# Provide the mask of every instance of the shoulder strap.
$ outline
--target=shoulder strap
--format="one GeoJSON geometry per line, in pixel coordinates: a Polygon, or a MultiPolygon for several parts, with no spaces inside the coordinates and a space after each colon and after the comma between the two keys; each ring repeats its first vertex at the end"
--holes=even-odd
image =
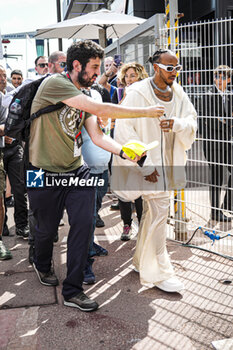
{"type": "Polygon", "coordinates": [[[25,139],[24,158],[24,165],[25,169],[28,169],[29,165],[29,131],[30,123],[35,119],[39,117],[44,114],[52,112],[59,109],[63,107],[65,105],[61,102],[55,105],[50,105],[44,108],[43,108],[32,114],[28,120],[25,120],[26,126],[25,131],[26,129],[25,139]]]}
{"type": "Polygon", "coordinates": [[[44,114],[52,112],[62,108],[64,105],[65,104],[61,102],[55,105],[50,105],[39,110],[31,115],[29,119],[27,121],[28,126],[33,120],[39,117],[44,114]]]}

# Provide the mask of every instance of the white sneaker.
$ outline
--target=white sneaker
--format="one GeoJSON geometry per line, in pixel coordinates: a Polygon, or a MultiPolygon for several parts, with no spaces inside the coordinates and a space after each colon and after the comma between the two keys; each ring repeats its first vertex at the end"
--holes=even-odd
{"type": "Polygon", "coordinates": [[[172,277],[166,280],[155,284],[156,287],[166,292],[178,292],[184,289],[185,288],[183,283],[179,281],[176,277],[172,277]]]}
{"type": "Polygon", "coordinates": [[[139,273],[139,270],[134,266],[133,265],[133,270],[138,273],[139,273]]]}

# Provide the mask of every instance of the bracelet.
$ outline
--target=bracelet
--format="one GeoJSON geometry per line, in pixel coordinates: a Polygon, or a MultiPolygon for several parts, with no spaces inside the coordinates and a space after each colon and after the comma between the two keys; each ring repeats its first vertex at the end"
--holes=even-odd
{"type": "Polygon", "coordinates": [[[111,75],[107,75],[105,72],[104,74],[108,79],[110,76],[111,75]]]}
{"type": "Polygon", "coordinates": [[[121,150],[119,155],[123,160],[127,160],[125,159],[127,158],[123,157],[123,153],[124,153],[122,149],[121,150]]]}

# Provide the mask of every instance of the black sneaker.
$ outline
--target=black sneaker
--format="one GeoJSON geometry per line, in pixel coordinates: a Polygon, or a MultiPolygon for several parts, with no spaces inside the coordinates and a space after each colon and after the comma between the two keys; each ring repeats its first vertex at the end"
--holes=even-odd
{"type": "Polygon", "coordinates": [[[23,227],[16,227],[16,235],[23,238],[24,239],[28,239],[29,233],[29,227],[27,226],[23,227]]]}
{"type": "Polygon", "coordinates": [[[96,227],[99,228],[106,226],[105,225],[104,221],[103,221],[99,215],[98,213],[96,220],[96,227]]]}
{"type": "Polygon", "coordinates": [[[97,310],[99,306],[98,303],[93,300],[90,299],[84,292],[80,292],[79,294],[73,297],[68,300],[64,300],[64,305],[66,306],[79,308],[82,311],[88,312],[97,310]]]}
{"type": "Polygon", "coordinates": [[[30,245],[29,248],[29,255],[28,259],[30,264],[32,265],[34,260],[33,261],[34,255],[34,253],[35,249],[33,245],[30,245]]]}
{"type": "Polygon", "coordinates": [[[115,203],[114,203],[110,206],[110,210],[120,210],[119,203],[117,202],[115,203]]]}
{"type": "Polygon", "coordinates": [[[57,286],[59,283],[57,278],[52,268],[51,269],[49,272],[46,273],[38,271],[34,263],[33,264],[34,269],[37,274],[38,277],[41,284],[48,286],[57,286]]]}
{"type": "Polygon", "coordinates": [[[99,256],[106,256],[108,255],[108,251],[106,249],[94,242],[93,243],[93,250],[94,250],[96,254],[94,255],[99,256]]]}

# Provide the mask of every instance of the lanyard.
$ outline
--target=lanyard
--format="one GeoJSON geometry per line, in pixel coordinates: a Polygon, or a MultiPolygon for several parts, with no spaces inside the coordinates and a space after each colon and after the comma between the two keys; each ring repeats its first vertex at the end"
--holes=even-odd
{"type": "Polygon", "coordinates": [[[67,78],[72,82],[71,78],[69,74],[70,73],[66,73],[67,78]]]}
{"type": "MultiPolygon", "coordinates": [[[[83,113],[84,112],[80,111],[79,119],[78,118],[77,123],[79,121],[79,123],[78,124],[80,124],[82,119],[83,113]]],[[[67,78],[72,82],[71,78],[69,74],[70,73],[66,73],[67,78]]],[[[77,139],[77,138],[81,132],[81,131],[76,135],[75,139],[77,139]]],[[[78,126],[77,124],[77,128],[78,126]]]]}

